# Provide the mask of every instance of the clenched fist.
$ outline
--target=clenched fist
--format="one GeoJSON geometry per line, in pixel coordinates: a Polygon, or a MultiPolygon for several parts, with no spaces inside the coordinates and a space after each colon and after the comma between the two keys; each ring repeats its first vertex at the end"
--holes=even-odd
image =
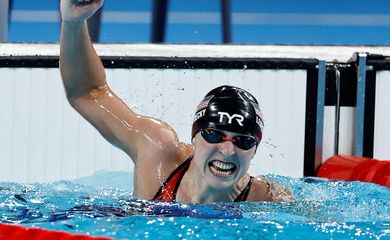
{"type": "Polygon", "coordinates": [[[83,21],[87,19],[93,15],[103,4],[104,0],[61,0],[61,7],[60,5],[62,20],[65,22],[76,22],[83,21]]]}

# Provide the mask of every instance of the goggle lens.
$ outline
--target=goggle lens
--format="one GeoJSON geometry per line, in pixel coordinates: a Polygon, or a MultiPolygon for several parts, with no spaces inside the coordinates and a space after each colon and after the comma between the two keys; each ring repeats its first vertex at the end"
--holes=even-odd
{"type": "Polygon", "coordinates": [[[200,131],[204,140],[210,143],[216,144],[225,141],[230,141],[235,145],[240,148],[244,150],[248,150],[252,148],[257,145],[258,142],[254,137],[250,136],[234,136],[233,138],[229,138],[223,133],[217,130],[211,129],[203,129],[200,131]]]}

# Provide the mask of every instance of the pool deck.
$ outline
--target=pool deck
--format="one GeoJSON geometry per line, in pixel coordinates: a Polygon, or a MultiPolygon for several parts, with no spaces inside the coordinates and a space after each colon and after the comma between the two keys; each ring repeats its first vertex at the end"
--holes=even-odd
{"type": "MultiPolygon", "coordinates": [[[[197,45],[141,44],[94,44],[97,53],[101,56],[123,56],[146,57],[191,57],[224,58],[281,58],[304,59],[318,59],[330,62],[348,62],[355,52],[363,52],[390,56],[390,46],[318,46],[296,45],[197,45]]],[[[44,44],[40,43],[0,43],[0,57],[47,56],[59,56],[59,43],[48,43],[44,44]]]]}

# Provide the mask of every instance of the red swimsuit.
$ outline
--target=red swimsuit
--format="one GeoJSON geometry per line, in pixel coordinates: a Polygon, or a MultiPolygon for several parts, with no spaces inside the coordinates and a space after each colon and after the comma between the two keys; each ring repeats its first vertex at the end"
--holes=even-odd
{"type": "MultiPolygon", "coordinates": [[[[193,156],[190,156],[187,160],[183,162],[180,166],[173,171],[164,183],[160,188],[154,197],[153,200],[157,201],[170,202],[175,202],[176,200],[176,194],[181,181],[184,175],[188,169],[192,160],[193,156]]],[[[253,181],[253,177],[251,176],[249,181],[247,185],[237,198],[233,201],[236,202],[241,202],[246,200],[249,193],[250,187],[253,181]]]]}

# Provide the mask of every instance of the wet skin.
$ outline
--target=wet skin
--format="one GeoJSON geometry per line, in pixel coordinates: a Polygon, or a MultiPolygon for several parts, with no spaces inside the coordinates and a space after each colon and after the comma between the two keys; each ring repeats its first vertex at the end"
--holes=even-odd
{"type": "MultiPolygon", "coordinates": [[[[256,146],[248,150],[241,150],[231,142],[226,141],[215,144],[207,143],[199,133],[193,138],[193,144],[184,143],[179,140],[176,133],[168,124],[161,120],[139,115],[127,106],[110,88],[107,83],[104,67],[90,40],[86,20],[96,12],[103,4],[103,0],[83,1],[61,0],[61,14],[62,18],[60,50],[60,68],[67,98],[72,107],[76,110],[88,121],[111,143],[125,152],[134,163],[134,196],[143,199],[152,199],[160,187],[172,172],[192,154],[194,157],[188,170],[184,176],[177,192],[176,201],[202,203],[228,201],[234,200],[245,187],[249,180],[249,175],[247,171],[255,153],[256,146]]],[[[291,199],[283,187],[276,184],[269,184],[261,177],[257,177],[252,184],[248,197],[248,201],[280,201],[274,196],[279,196],[278,191],[286,192],[280,200],[282,201],[291,199]]],[[[237,135],[235,133],[223,131],[227,136],[231,138],[237,135]]]]}

